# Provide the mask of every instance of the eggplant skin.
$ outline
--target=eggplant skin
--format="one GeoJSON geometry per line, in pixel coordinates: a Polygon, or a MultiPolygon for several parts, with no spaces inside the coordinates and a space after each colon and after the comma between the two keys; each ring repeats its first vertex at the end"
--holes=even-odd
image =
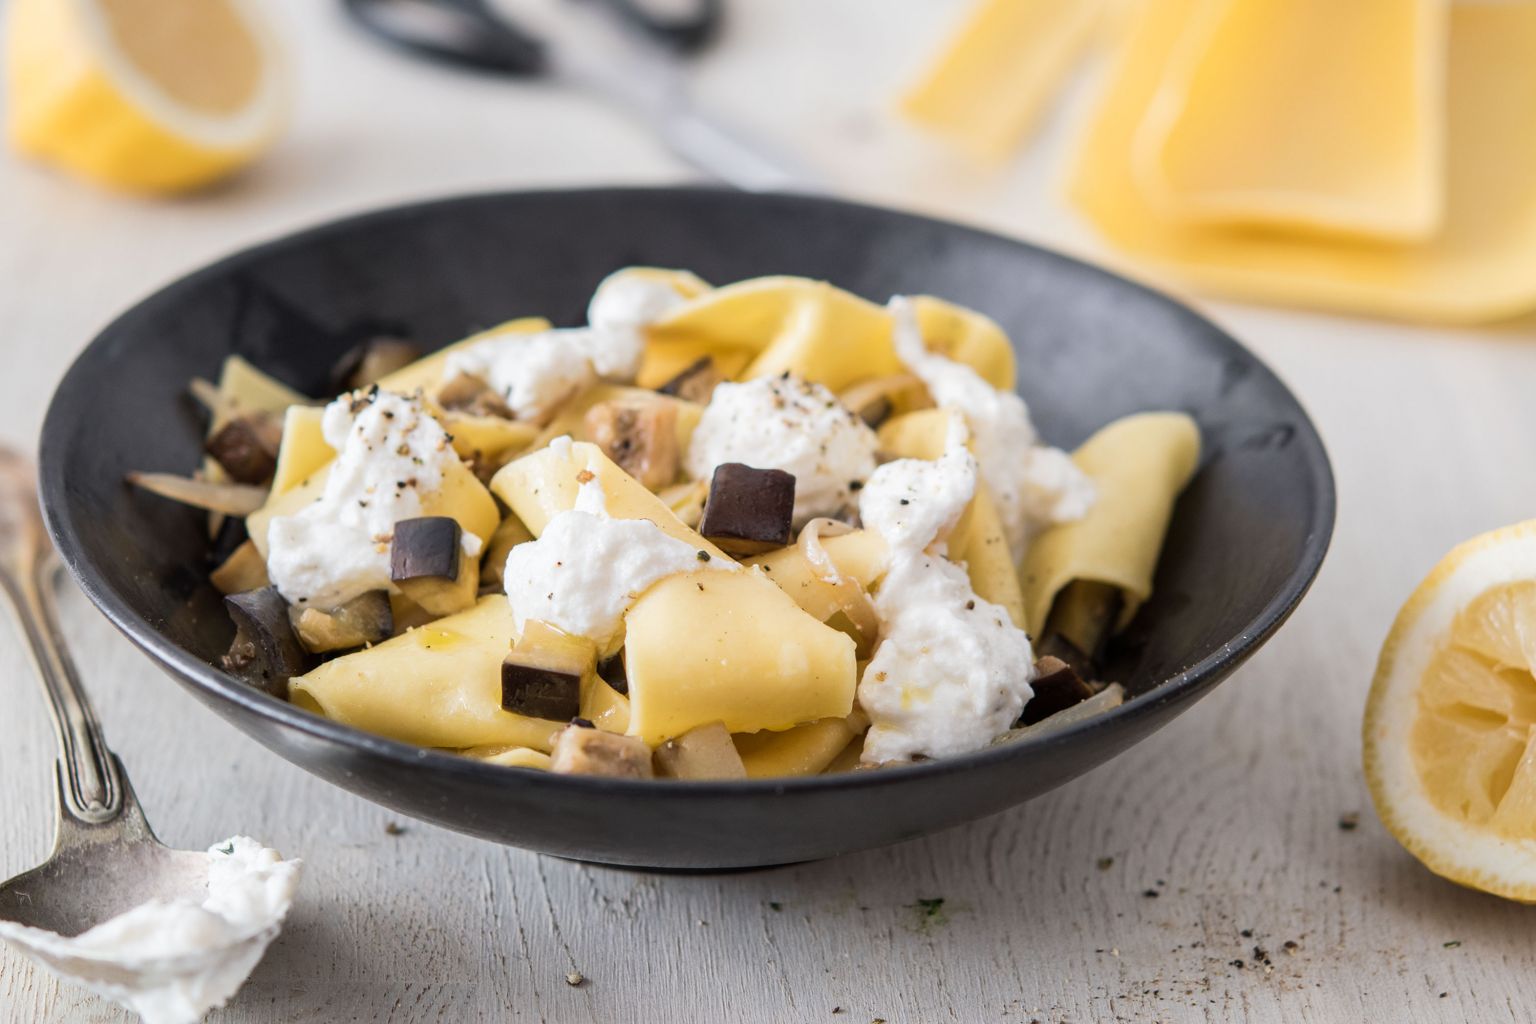
{"type": "Polygon", "coordinates": [[[462,527],[454,518],[445,516],[428,516],[398,521],[391,546],[391,580],[396,583],[423,578],[437,578],[451,581],[457,578],[461,560],[462,542],[462,527]]]}
{"type": "Polygon", "coordinates": [[[273,585],[263,588],[227,596],[224,603],[236,626],[236,634],[228,653],[223,656],[220,663],[225,670],[273,696],[286,697],[288,679],[307,671],[313,660],[303,647],[291,623],[288,604],[273,585]]]}
{"type": "Polygon", "coordinates": [[[232,479],[240,484],[259,485],[270,480],[274,472],[282,434],[282,424],[272,413],[258,411],[231,419],[205,442],[205,451],[212,456],[232,479]]]}

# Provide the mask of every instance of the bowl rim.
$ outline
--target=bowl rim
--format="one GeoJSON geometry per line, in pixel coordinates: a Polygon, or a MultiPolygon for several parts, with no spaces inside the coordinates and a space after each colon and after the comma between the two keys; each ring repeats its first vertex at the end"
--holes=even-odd
{"type": "Polygon", "coordinates": [[[1314,582],[1330,546],[1336,517],[1336,485],[1326,448],[1300,400],[1263,360],[1216,324],[1181,301],[1136,280],[1042,246],[970,225],[867,203],[793,193],[746,193],[709,186],[620,187],[611,186],[465,192],[353,212],[246,246],[168,282],[115,316],[76,356],[51,397],[39,441],[39,491],[45,523],[63,563],[90,601],[138,648],[185,685],[282,728],[403,766],[489,783],[519,782],[535,790],[546,788],[578,797],[584,794],[669,794],[680,800],[824,793],[843,789],[863,791],[999,765],[1020,755],[1073,745],[1083,735],[1111,724],[1128,726],[1214,686],[1272,636],[1296,608],[1314,582]],[[75,419],[67,411],[87,388],[88,364],[116,331],[148,309],[176,301],[182,293],[277,251],[301,247],[369,225],[429,214],[434,208],[500,201],[647,200],[680,196],[712,197],[729,202],[784,203],[856,210],[863,216],[920,223],[997,244],[1020,247],[1171,307],[1209,329],[1221,346],[1248,363],[1296,406],[1303,463],[1314,478],[1309,528],[1299,560],[1258,613],[1230,641],[1197,662],[1111,710],[1041,736],[887,770],[736,780],[614,779],[497,765],[376,735],[302,709],[234,678],[164,637],[87,562],[67,497],[66,464],[56,456],[75,419]]]}

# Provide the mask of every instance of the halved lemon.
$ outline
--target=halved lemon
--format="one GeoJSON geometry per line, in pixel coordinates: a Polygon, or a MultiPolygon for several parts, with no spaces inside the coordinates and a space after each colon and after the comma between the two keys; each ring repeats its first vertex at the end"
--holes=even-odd
{"type": "Polygon", "coordinates": [[[1403,607],[1383,647],[1366,708],[1363,731],[1365,776],[1378,811],[1390,832],[1432,871],[1460,884],[1526,902],[1536,902],[1536,654],[1536,524],[1536,519],[1483,535],[1457,547],[1441,561],[1403,607]]]}
{"type": "Polygon", "coordinates": [[[269,145],[281,127],[287,103],[274,39],[254,0],[11,0],[6,49],[9,137],[16,151],[55,164],[110,187],[137,192],[168,193],[202,186],[247,163],[269,145]]]}

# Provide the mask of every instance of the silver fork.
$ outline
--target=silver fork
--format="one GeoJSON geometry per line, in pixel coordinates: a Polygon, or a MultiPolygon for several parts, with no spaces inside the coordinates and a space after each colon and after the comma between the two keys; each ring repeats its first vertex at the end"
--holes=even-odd
{"type": "MultiPolygon", "coordinates": [[[[0,885],[0,920],[72,937],[152,899],[188,899],[200,902],[206,896],[209,872],[207,852],[172,850],[157,840],[143,814],[122,764],[108,747],[67,651],[58,625],[54,597],[60,565],[40,519],[33,466],[26,457],[0,447],[0,585],[13,606],[47,697],[59,744],[55,775],[58,821],[54,851],[43,864],[0,885]]],[[[15,941],[54,971],[102,990],[143,982],[144,972],[15,941]]],[[[169,980],[179,965],[170,962],[148,966],[169,980]]]]}

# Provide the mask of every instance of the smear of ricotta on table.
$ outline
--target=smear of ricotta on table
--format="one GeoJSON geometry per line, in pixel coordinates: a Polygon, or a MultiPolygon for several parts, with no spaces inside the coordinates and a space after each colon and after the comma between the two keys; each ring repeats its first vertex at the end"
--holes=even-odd
{"type": "Polygon", "coordinates": [[[301,861],[288,858],[248,837],[235,836],[208,849],[208,895],[200,902],[189,899],[149,901],[73,937],[0,920],[0,936],[34,957],[56,976],[81,985],[138,1013],[147,1024],[193,1024],[211,1010],[225,1004],[243,984],[281,928],[300,878],[301,861]]]}

